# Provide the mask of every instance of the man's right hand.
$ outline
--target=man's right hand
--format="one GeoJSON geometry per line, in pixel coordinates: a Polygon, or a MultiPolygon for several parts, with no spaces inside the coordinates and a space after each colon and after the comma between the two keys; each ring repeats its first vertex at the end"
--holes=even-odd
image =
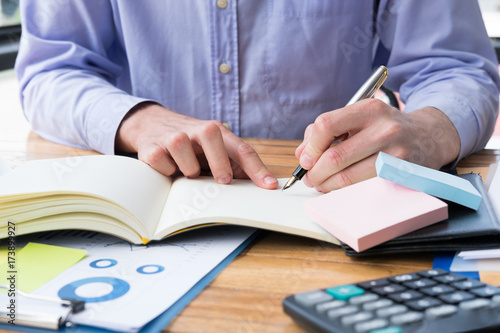
{"type": "Polygon", "coordinates": [[[271,189],[277,188],[278,183],[276,179],[264,165],[253,148],[223,126],[219,121],[209,120],[201,120],[176,113],[159,105],[145,102],[135,107],[123,120],[116,135],[115,150],[119,152],[138,152],[138,158],[166,176],[170,176],[179,171],[187,177],[193,178],[199,176],[202,169],[209,169],[218,183],[229,184],[233,178],[251,178],[260,188],[271,189]]]}

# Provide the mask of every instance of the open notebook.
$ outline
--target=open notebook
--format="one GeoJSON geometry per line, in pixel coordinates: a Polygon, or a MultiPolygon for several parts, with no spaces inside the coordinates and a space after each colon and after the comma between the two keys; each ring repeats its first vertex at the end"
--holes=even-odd
{"type": "MultiPolygon", "coordinates": [[[[251,180],[235,180],[229,185],[218,185],[212,177],[200,177],[196,179],[178,178],[173,180],[160,174],[144,163],[132,158],[120,156],[93,155],[70,158],[38,160],[27,163],[0,176],[0,238],[7,238],[9,223],[16,226],[16,235],[59,229],[82,229],[102,232],[117,236],[136,244],[147,243],[151,240],[158,240],[189,229],[220,223],[254,227],[304,236],[338,244],[338,240],[307,217],[303,209],[303,202],[322,194],[299,183],[288,191],[260,189],[251,180]]],[[[281,179],[279,184],[283,185],[286,179],[281,179]]]]}

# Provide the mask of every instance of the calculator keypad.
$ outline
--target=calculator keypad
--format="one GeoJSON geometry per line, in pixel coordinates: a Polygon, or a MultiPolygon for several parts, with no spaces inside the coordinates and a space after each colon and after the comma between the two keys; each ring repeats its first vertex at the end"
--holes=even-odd
{"type": "Polygon", "coordinates": [[[423,271],[399,275],[347,285],[343,285],[289,296],[283,303],[285,311],[305,327],[320,332],[341,332],[374,333],[429,332],[435,330],[440,333],[481,329],[498,326],[500,332],[500,288],[457,274],[438,269],[423,271]]]}

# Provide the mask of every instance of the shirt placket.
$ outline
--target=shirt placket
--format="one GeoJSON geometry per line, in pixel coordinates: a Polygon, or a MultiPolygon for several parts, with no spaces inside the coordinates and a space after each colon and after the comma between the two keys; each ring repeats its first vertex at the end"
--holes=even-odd
{"type": "Polygon", "coordinates": [[[239,126],[240,109],[239,94],[238,46],[237,21],[237,4],[236,0],[213,0],[211,27],[211,50],[212,72],[212,118],[221,121],[234,133],[238,136],[240,131],[239,126]]]}

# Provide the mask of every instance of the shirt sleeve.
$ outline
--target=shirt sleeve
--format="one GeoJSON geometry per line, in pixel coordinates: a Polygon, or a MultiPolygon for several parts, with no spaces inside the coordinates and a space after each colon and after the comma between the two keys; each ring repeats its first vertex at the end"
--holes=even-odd
{"type": "MultiPolygon", "coordinates": [[[[456,127],[461,141],[461,150],[458,160],[484,147],[492,134],[498,114],[499,87],[498,64],[491,42],[488,37],[477,2],[469,0],[439,1],[432,0],[402,1],[381,0],[376,25],[381,43],[389,52],[388,65],[390,72],[386,85],[393,90],[400,92],[400,96],[405,105],[404,112],[409,112],[428,106],[435,107],[445,113],[456,127]]],[[[445,139],[436,131],[427,144],[429,149],[433,149],[435,141],[445,139]]]]}
{"type": "Polygon", "coordinates": [[[125,114],[135,105],[145,100],[132,96],[127,92],[116,87],[116,82],[121,75],[127,75],[127,69],[111,59],[120,47],[114,28],[111,5],[106,1],[67,1],[63,2],[27,0],[21,2],[22,35],[16,67],[20,87],[23,110],[34,131],[44,138],[58,143],[95,150],[107,154],[113,154],[116,131],[125,114]]]}

